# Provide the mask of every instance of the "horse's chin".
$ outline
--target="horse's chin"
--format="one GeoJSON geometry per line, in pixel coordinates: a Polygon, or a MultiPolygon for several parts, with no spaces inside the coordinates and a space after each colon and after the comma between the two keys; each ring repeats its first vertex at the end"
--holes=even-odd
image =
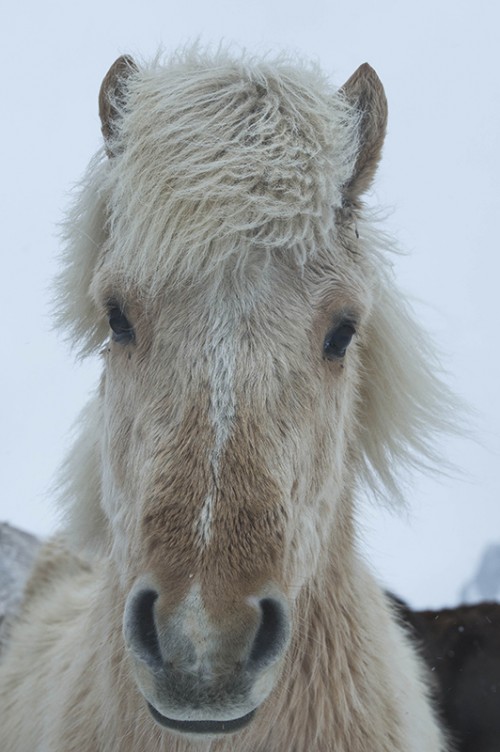
{"type": "Polygon", "coordinates": [[[248,725],[255,715],[255,709],[240,718],[225,720],[179,720],[169,718],[163,715],[148,702],[149,711],[156,722],[163,727],[181,734],[196,735],[216,736],[234,733],[248,725]]]}

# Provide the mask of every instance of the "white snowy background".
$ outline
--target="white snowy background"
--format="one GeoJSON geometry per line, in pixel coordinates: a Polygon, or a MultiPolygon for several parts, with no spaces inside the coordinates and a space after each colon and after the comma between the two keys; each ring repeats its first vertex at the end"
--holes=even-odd
{"type": "Polygon", "coordinates": [[[358,0],[354,2],[279,0],[194,0],[182,2],[91,0],[84,2],[22,0],[4,7],[0,26],[1,86],[1,240],[2,244],[0,454],[2,487],[0,519],[44,536],[58,525],[49,485],[69,443],[69,428],[98,376],[99,360],[76,365],[65,344],[51,330],[49,285],[55,271],[58,247],[57,225],[69,200],[69,192],[100,143],[96,98],[102,78],[115,58],[125,52],[149,58],[162,45],[167,52],[197,38],[207,43],[223,40],[257,51],[296,50],[319,61],[337,84],[342,84],[362,61],[371,63],[384,82],[391,110],[384,158],[370,202],[391,209],[387,226],[409,255],[394,259],[402,290],[418,298],[416,309],[440,349],[451,386],[475,408],[479,442],[445,439],[446,455],[463,471],[461,476],[439,480],[417,477],[409,492],[410,512],[400,517],[366,505],[360,512],[362,549],[384,583],[417,607],[451,605],[459,601],[461,586],[470,578],[486,545],[500,541],[500,370],[499,338],[500,264],[498,257],[500,98],[499,76],[500,6],[495,0],[418,0],[358,0]]]}

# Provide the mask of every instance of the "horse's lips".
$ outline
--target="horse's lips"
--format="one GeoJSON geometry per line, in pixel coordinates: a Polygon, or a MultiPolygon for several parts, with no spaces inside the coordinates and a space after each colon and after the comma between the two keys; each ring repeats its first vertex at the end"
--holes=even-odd
{"type": "Polygon", "coordinates": [[[197,721],[183,721],[168,718],[160,713],[148,702],[148,707],[155,721],[164,727],[172,730],[189,734],[198,734],[217,735],[231,733],[239,730],[244,727],[251,721],[255,714],[255,710],[239,718],[223,721],[218,720],[216,721],[205,720],[197,721]]]}

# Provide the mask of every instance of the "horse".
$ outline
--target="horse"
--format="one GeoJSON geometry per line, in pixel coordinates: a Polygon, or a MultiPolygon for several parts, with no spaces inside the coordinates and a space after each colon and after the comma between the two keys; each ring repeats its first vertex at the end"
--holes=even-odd
{"type": "Polygon", "coordinates": [[[500,603],[486,602],[436,610],[414,610],[401,600],[390,595],[399,617],[417,643],[422,655],[435,678],[435,696],[443,722],[455,741],[456,752],[496,752],[500,735],[500,722],[498,716],[498,694],[500,690],[500,603]]]}
{"type": "Polygon", "coordinates": [[[110,68],[98,93],[103,145],[91,162],[64,223],[61,273],[56,281],[55,319],[82,356],[99,352],[104,366],[99,386],[82,413],[76,439],[62,469],[59,494],[65,519],[58,534],[40,550],[0,671],[0,746],[4,752],[402,752],[443,752],[450,748],[433,704],[425,666],[364,561],[357,542],[356,519],[364,489],[398,504],[408,471],[436,461],[436,436],[449,429],[456,403],[439,372],[436,352],[393,279],[390,242],[364,203],[381,157],[387,122],[387,100],[377,73],[365,63],[338,89],[317,65],[291,56],[262,57],[194,47],[145,64],[123,55],[110,68]]]}

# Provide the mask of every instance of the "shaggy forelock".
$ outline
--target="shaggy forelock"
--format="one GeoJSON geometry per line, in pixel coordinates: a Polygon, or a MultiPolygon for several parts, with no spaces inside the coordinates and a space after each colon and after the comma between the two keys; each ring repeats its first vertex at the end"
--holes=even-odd
{"type": "Polygon", "coordinates": [[[326,244],[334,226],[335,208],[342,204],[341,190],[352,174],[357,150],[356,128],[358,119],[346,101],[335,93],[316,69],[283,61],[258,62],[244,57],[235,60],[223,53],[211,56],[192,51],[183,58],[175,57],[165,65],[154,64],[133,73],[127,81],[125,103],[115,142],[110,146],[117,156],[110,160],[107,181],[110,191],[110,237],[108,246],[109,262],[126,270],[127,278],[150,283],[153,268],[160,284],[172,273],[183,276],[211,269],[227,256],[251,254],[252,250],[282,248],[302,261],[320,244],[326,244]]]}
{"type": "Polygon", "coordinates": [[[359,113],[313,64],[286,57],[262,60],[243,54],[237,59],[224,50],[204,54],[196,46],[163,62],[159,59],[131,70],[115,100],[108,92],[118,116],[107,151],[114,155],[109,160],[102,148],[91,163],[63,228],[63,270],[57,282],[56,320],[80,346],[83,355],[96,349],[102,341],[102,332],[96,324],[96,310],[90,299],[96,270],[109,269],[122,288],[131,287],[154,294],[167,283],[223,274],[228,265],[246,270],[250,265],[263,269],[275,253],[283,253],[300,266],[320,248],[335,247],[335,211],[342,203],[342,189],[352,176],[358,149],[359,113]]]}

